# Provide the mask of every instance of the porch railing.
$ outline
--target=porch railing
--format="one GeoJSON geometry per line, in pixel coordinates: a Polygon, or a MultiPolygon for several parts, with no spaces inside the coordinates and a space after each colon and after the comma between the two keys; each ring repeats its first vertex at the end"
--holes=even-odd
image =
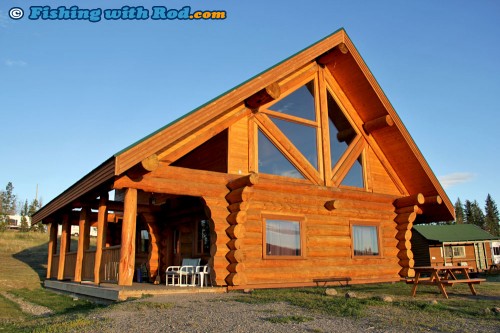
{"type": "Polygon", "coordinates": [[[95,255],[96,251],[94,250],[86,250],[84,253],[83,261],[82,274],[82,280],[93,281],[94,279],[94,273],[95,255]]]}
{"type": "Polygon", "coordinates": [[[76,261],[77,253],[75,252],[68,252],[70,253],[66,253],[65,258],[64,273],[63,275],[64,279],[74,279],[75,273],[76,261]]]}
{"type": "Polygon", "coordinates": [[[59,259],[59,254],[53,254],[52,257],[52,262],[50,276],[52,278],[57,278],[58,273],[59,259]]]}
{"type": "Polygon", "coordinates": [[[100,276],[102,282],[117,283],[118,281],[118,275],[119,269],[120,255],[121,245],[114,246],[103,248],[100,276]]]}

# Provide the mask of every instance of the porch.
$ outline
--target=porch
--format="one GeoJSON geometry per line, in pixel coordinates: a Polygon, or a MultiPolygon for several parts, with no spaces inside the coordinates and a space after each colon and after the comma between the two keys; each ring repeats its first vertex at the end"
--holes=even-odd
{"type": "Polygon", "coordinates": [[[227,292],[227,287],[189,287],[165,286],[165,284],[156,285],[149,283],[138,283],[134,282],[131,286],[120,286],[115,283],[102,283],[98,286],[88,282],[84,282],[80,283],[68,281],[45,280],[44,285],[46,288],[65,293],[73,294],[77,296],[82,296],[97,300],[116,301],[122,301],[130,298],[141,297],[147,295],[189,294],[198,293],[223,293],[227,292]]]}

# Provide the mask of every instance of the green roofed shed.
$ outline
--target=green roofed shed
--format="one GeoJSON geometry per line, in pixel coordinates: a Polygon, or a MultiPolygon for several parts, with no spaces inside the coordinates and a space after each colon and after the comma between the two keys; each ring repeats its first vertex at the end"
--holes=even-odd
{"type": "Polygon", "coordinates": [[[435,241],[440,243],[449,242],[485,241],[500,239],[500,238],[492,235],[491,234],[475,225],[469,224],[458,224],[454,225],[415,225],[413,228],[429,241],[435,241]]]}

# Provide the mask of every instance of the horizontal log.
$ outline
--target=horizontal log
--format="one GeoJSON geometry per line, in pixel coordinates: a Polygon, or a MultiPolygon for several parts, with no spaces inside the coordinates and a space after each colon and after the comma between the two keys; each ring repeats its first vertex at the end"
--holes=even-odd
{"type": "Polygon", "coordinates": [[[348,49],[345,43],[340,43],[337,47],[330,51],[329,51],[322,55],[317,58],[316,61],[319,65],[324,66],[334,61],[336,57],[337,57],[342,54],[346,54],[348,53],[348,49]]]}
{"type": "Polygon", "coordinates": [[[237,239],[242,238],[245,236],[246,230],[243,224],[238,224],[236,225],[232,225],[226,229],[226,233],[228,234],[230,238],[237,239]]]}
{"type": "Polygon", "coordinates": [[[273,83],[249,97],[245,100],[245,104],[248,108],[253,109],[258,109],[259,107],[276,99],[281,95],[281,90],[279,84],[273,83]]]}
{"type": "Polygon", "coordinates": [[[412,213],[415,213],[420,214],[418,213],[420,209],[417,205],[411,205],[411,206],[399,208],[394,211],[398,214],[412,213]]]}
{"type": "Polygon", "coordinates": [[[225,197],[227,201],[231,204],[244,201],[247,201],[252,197],[253,191],[251,187],[242,187],[232,191],[228,193],[225,197]]]}
{"type": "Polygon", "coordinates": [[[243,239],[232,239],[227,243],[227,247],[232,250],[238,250],[242,248],[244,244],[244,243],[243,239]]]}
{"type": "Polygon", "coordinates": [[[226,255],[226,257],[230,263],[240,263],[244,261],[245,257],[243,250],[230,250],[226,255]]]}
{"type": "Polygon", "coordinates": [[[400,250],[397,255],[398,258],[402,260],[404,260],[413,259],[414,257],[413,251],[409,250],[400,250]]]}
{"type": "Polygon", "coordinates": [[[350,142],[357,134],[355,130],[351,127],[350,128],[340,131],[337,134],[337,140],[340,142],[350,142]]]}
{"type": "Polygon", "coordinates": [[[441,205],[443,201],[442,202],[442,198],[438,195],[436,196],[429,196],[425,197],[425,204],[434,204],[441,205]]]}
{"type": "Polygon", "coordinates": [[[399,198],[394,201],[394,205],[396,208],[400,208],[415,205],[421,205],[425,203],[425,198],[423,194],[422,193],[418,193],[418,194],[411,195],[406,197],[399,198]]]}
{"type": "Polygon", "coordinates": [[[406,268],[404,267],[413,268],[415,263],[414,260],[415,259],[403,259],[405,260],[400,260],[398,263],[401,267],[406,268]]]}
{"type": "Polygon", "coordinates": [[[410,250],[411,248],[411,242],[408,240],[403,240],[398,242],[396,247],[400,250],[410,250]]]}
{"type": "Polygon", "coordinates": [[[232,213],[228,215],[226,219],[228,223],[232,225],[237,224],[244,224],[247,220],[247,215],[245,211],[240,211],[238,212],[232,213]]]}
{"type": "Polygon", "coordinates": [[[363,126],[364,131],[368,134],[370,134],[375,131],[383,128],[393,126],[394,122],[391,116],[389,115],[384,115],[386,116],[379,117],[371,120],[364,123],[363,126]]]}
{"type": "Polygon", "coordinates": [[[401,223],[397,225],[396,228],[398,231],[407,230],[411,230],[413,226],[413,223],[401,223]]]}
{"type": "Polygon", "coordinates": [[[329,211],[335,210],[336,209],[340,207],[340,201],[338,200],[328,200],[324,205],[325,208],[329,211]]]}
{"type": "Polygon", "coordinates": [[[241,273],[245,271],[245,264],[241,263],[231,263],[231,264],[227,266],[227,270],[232,273],[241,273]]]}
{"type": "Polygon", "coordinates": [[[415,272],[413,268],[409,268],[405,267],[406,268],[403,268],[399,271],[399,275],[402,277],[413,277],[415,276],[415,272]]]}
{"type": "Polygon", "coordinates": [[[413,223],[415,220],[417,216],[418,215],[414,212],[412,213],[408,213],[398,214],[394,220],[395,222],[399,224],[408,223],[413,223]]]}
{"type": "Polygon", "coordinates": [[[404,231],[399,231],[396,235],[396,239],[399,241],[407,241],[411,240],[412,233],[411,230],[402,230],[404,231]]]}
{"type": "Polygon", "coordinates": [[[247,283],[247,278],[246,274],[242,273],[230,273],[226,278],[225,280],[228,285],[231,286],[235,286],[246,285],[247,283]]]}
{"type": "Polygon", "coordinates": [[[230,190],[234,190],[240,188],[248,186],[252,186],[258,183],[259,179],[259,175],[256,173],[250,173],[250,174],[230,181],[227,185],[227,186],[230,190]]]}
{"type": "Polygon", "coordinates": [[[246,211],[249,207],[250,205],[248,201],[242,201],[244,202],[239,202],[231,204],[226,208],[232,213],[240,211],[246,211]]]}

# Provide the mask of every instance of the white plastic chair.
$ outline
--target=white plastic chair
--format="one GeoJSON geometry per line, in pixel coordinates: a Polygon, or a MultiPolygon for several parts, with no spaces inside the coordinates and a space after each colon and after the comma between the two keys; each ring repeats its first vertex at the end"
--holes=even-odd
{"type": "Polygon", "coordinates": [[[175,285],[180,283],[179,276],[179,271],[181,267],[182,266],[169,266],[166,270],[166,286],[175,286],[175,285]]]}
{"type": "Polygon", "coordinates": [[[196,268],[195,279],[197,284],[198,284],[203,288],[205,284],[208,286],[208,280],[210,280],[210,286],[212,286],[211,276],[210,273],[211,271],[209,265],[204,265],[206,266],[197,266],[196,268]]]}

